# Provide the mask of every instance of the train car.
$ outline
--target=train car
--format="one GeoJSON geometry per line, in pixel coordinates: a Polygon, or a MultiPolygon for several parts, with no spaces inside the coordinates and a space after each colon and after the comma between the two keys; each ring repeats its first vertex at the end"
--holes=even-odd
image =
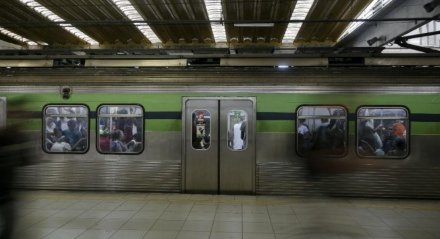
{"type": "Polygon", "coordinates": [[[326,194],[343,196],[440,198],[440,162],[437,158],[440,144],[440,92],[438,68],[382,68],[378,67],[326,68],[317,67],[284,69],[268,68],[213,68],[198,69],[116,69],[71,71],[63,69],[3,72],[0,89],[2,121],[13,122],[26,115],[22,128],[34,142],[35,163],[20,168],[18,187],[28,189],[131,191],[201,193],[277,195],[305,195],[326,194]],[[17,109],[9,103],[22,98],[27,100],[22,109],[17,109]]]}

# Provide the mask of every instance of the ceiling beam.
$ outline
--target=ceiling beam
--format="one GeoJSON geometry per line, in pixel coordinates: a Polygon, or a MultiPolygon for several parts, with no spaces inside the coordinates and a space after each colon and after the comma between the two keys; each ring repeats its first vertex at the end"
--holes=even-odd
{"type": "MultiPolygon", "coordinates": [[[[365,23],[346,37],[340,40],[336,45],[338,47],[370,47],[368,46],[380,47],[394,41],[395,39],[408,33],[415,29],[420,27],[430,21],[428,20],[423,20],[419,21],[382,21],[367,23],[365,23]]],[[[413,18],[440,18],[440,6],[436,7],[429,12],[424,6],[433,2],[433,0],[399,0],[389,6],[388,9],[373,18],[393,19],[400,18],[398,19],[413,18]]]]}
{"type": "Polygon", "coordinates": [[[7,42],[6,41],[0,40],[0,49],[15,49],[19,50],[17,49],[22,49],[22,46],[7,42]]]}

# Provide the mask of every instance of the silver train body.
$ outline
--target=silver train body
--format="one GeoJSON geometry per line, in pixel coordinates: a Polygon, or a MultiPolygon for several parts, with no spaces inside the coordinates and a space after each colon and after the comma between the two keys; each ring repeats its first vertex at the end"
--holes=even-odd
{"type": "MultiPolygon", "coordinates": [[[[438,157],[440,145],[440,124],[439,120],[440,88],[439,70],[435,68],[425,69],[356,69],[338,68],[334,69],[306,68],[281,72],[273,69],[217,70],[147,70],[140,72],[130,69],[126,70],[92,71],[84,70],[81,74],[73,76],[66,70],[51,72],[46,71],[16,72],[0,85],[0,94],[12,96],[23,94],[60,94],[58,102],[44,102],[35,112],[42,111],[44,104],[77,104],[81,101],[62,100],[62,88],[68,86],[74,96],[97,94],[95,99],[87,98],[84,103],[104,104],[99,97],[106,94],[115,96],[135,94],[158,95],[176,94],[180,95],[175,103],[180,106],[174,119],[182,123],[179,131],[146,130],[144,149],[142,153],[134,155],[102,154],[96,151],[96,130],[90,129],[89,150],[84,154],[50,154],[42,150],[42,129],[28,131],[35,144],[35,164],[20,168],[17,187],[30,189],[128,191],[169,192],[234,193],[265,195],[318,195],[325,194],[341,196],[440,198],[440,161],[438,157]],[[223,167],[220,159],[212,160],[210,155],[202,156],[207,162],[195,161],[191,164],[187,157],[189,140],[187,136],[191,122],[188,118],[192,111],[186,111],[186,100],[199,100],[197,104],[210,101],[235,101],[245,99],[251,102],[249,117],[255,120],[249,127],[248,136],[252,137],[251,160],[242,164],[230,160],[232,156],[228,156],[229,163],[223,167]],[[324,162],[335,161],[340,165],[356,162],[356,167],[351,170],[324,170],[311,178],[307,159],[297,153],[296,111],[300,105],[341,105],[348,109],[349,132],[347,154],[337,159],[323,157],[324,162]],[[363,105],[401,105],[409,108],[411,126],[409,155],[401,159],[367,158],[359,157],[356,146],[356,109],[363,105]],[[220,190],[221,184],[244,184],[240,180],[248,180],[250,186],[246,189],[220,190]],[[265,131],[266,124],[292,124],[290,131],[271,130],[274,126],[265,131]],[[209,174],[209,170],[217,171],[216,182],[201,181],[199,177],[209,174]],[[229,172],[238,170],[250,175],[247,179],[237,176],[227,179],[229,172]],[[420,130],[426,122],[432,126],[432,133],[420,130]],[[290,110],[270,110],[275,101],[277,105],[290,110]],[[205,172],[190,180],[200,180],[194,184],[189,184],[190,177],[205,172]],[[190,188],[197,183],[202,185],[199,190],[190,188]],[[406,96],[406,100],[397,104],[396,100],[406,96]],[[217,185],[212,187],[203,187],[203,183],[217,185]],[[430,119],[424,120],[425,115],[430,115],[430,119]],[[418,107],[429,103],[429,107],[418,107]]],[[[134,102],[142,105],[148,114],[148,101],[134,102]]],[[[95,124],[96,118],[92,118],[89,124],[95,124]]],[[[204,108],[200,104],[193,109],[204,108]]],[[[149,125],[148,116],[144,123],[149,125]]],[[[153,109],[159,112],[167,109],[153,109]]],[[[2,79],[8,78],[4,72],[2,79]]],[[[91,107],[92,112],[97,110],[91,107]]]]}

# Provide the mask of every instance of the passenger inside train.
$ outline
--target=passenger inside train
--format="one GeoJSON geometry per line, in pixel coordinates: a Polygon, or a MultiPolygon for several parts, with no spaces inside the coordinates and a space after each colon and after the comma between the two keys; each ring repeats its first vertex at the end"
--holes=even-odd
{"type": "Polygon", "coordinates": [[[122,106],[102,106],[98,109],[99,115],[98,114],[99,130],[99,152],[104,153],[140,153],[143,148],[142,140],[143,136],[141,132],[143,131],[143,109],[139,106],[130,106],[124,105],[122,106]]]}
{"type": "Polygon", "coordinates": [[[75,109],[79,107],[54,107],[56,106],[46,108],[45,122],[46,120],[45,129],[45,150],[48,152],[69,152],[74,151],[81,152],[87,150],[88,127],[88,123],[84,114],[83,109],[75,109]]]}
{"type": "Polygon", "coordinates": [[[369,156],[380,157],[404,157],[407,153],[407,135],[406,130],[407,121],[405,111],[401,109],[390,109],[366,109],[360,113],[361,120],[358,126],[358,152],[360,156],[371,157],[369,156]]]}
{"type": "Polygon", "coordinates": [[[247,135],[247,128],[246,130],[247,124],[247,117],[246,112],[239,110],[235,110],[237,111],[231,111],[229,112],[228,121],[228,147],[233,150],[242,150],[246,148],[247,140],[246,141],[247,135]]]}
{"type": "Polygon", "coordinates": [[[209,148],[210,144],[210,114],[208,111],[204,110],[199,110],[194,112],[193,112],[192,116],[193,120],[192,133],[192,144],[194,149],[205,149],[209,148]]]}
{"type": "Polygon", "coordinates": [[[298,145],[297,150],[299,154],[303,156],[311,152],[309,151],[319,152],[323,155],[327,155],[331,157],[342,156],[347,152],[346,125],[346,112],[340,107],[325,107],[305,106],[298,109],[297,135],[298,145]]]}
{"type": "Polygon", "coordinates": [[[298,134],[298,144],[299,146],[298,150],[301,155],[302,155],[306,154],[304,153],[311,149],[313,145],[312,138],[313,137],[308,124],[306,123],[306,119],[299,119],[299,125],[297,130],[298,134]]]}

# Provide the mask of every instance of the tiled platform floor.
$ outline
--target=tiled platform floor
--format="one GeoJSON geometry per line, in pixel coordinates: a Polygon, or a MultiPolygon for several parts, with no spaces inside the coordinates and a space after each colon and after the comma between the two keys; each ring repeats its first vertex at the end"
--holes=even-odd
{"type": "Polygon", "coordinates": [[[194,195],[184,194],[118,193],[39,191],[19,192],[19,198],[16,203],[19,209],[15,237],[21,239],[35,239],[39,238],[56,239],[99,239],[103,238],[136,239],[209,239],[228,238],[263,239],[320,238],[324,239],[343,238],[371,238],[436,239],[440,238],[440,201],[436,200],[357,199],[349,198],[323,198],[257,196],[194,195]]]}

